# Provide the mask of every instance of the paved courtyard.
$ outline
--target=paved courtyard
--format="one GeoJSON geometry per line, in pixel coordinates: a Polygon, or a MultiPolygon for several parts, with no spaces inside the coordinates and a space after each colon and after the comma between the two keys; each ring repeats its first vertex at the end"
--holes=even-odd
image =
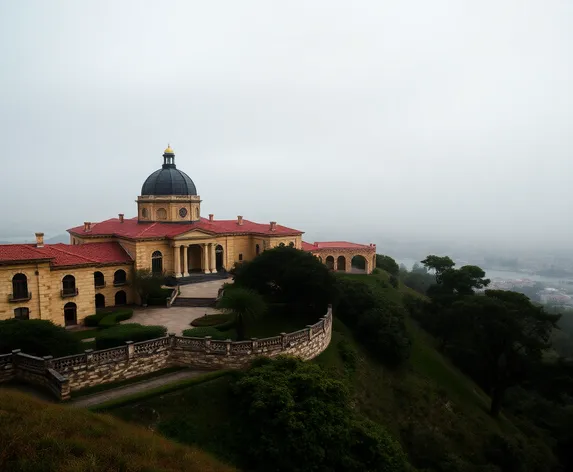
{"type": "MultiPolygon", "coordinates": [[[[218,310],[208,307],[180,307],[174,306],[169,308],[159,307],[135,307],[133,317],[120,323],[138,323],[144,325],[159,325],[167,327],[167,333],[174,333],[181,336],[183,330],[191,328],[190,321],[208,314],[218,313],[218,310]]],[[[180,297],[212,298],[216,297],[219,289],[225,282],[230,282],[231,278],[226,280],[219,280],[181,286],[181,292],[180,297]]]]}

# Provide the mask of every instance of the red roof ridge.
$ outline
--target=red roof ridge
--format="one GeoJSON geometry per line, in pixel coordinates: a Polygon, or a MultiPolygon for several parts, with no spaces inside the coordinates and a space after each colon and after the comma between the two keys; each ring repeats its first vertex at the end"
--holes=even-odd
{"type": "MultiPolygon", "coordinates": [[[[89,262],[97,263],[98,261],[94,259],[90,258],[87,257],[76,252],[73,252],[67,251],[60,247],[55,247],[58,246],[70,246],[72,245],[67,245],[63,243],[59,243],[55,244],[52,244],[44,246],[45,247],[49,248],[54,249],[68,255],[81,258],[89,262]]],[[[108,244],[106,243],[99,243],[102,244],[108,244]]]]}

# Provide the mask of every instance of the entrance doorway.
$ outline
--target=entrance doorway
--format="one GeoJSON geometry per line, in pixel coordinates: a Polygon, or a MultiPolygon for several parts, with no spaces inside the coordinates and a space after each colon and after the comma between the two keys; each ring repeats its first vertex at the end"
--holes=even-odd
{"type": "Polygon", "coordinates": [[[77,308],[75,303],[71,302],[65,304],[64,309],[65,326],[70,326],[77,325],[77,308]]]}
{"type": "Polygon", "coordinates": [[[215,249],[216,261],[216,268],[217,272],[218,272],[224,269],[224,253],[223,248],[221,245],[217,245],[215,249]]]}
{"type": "Polygon", "coordinates": [[[95,295],[95,306],[96,310],[99,309],[105,308],[105,297],[103,294],[99,293],[95,295]]]}
{"type": "Polygon", "coordinates": [[[188,257],[188,265],[189,273],[196,272],[200,272],[202,268],[202,247],[197,244],[193,244],[188,247],[187,255],[188,257]]]}

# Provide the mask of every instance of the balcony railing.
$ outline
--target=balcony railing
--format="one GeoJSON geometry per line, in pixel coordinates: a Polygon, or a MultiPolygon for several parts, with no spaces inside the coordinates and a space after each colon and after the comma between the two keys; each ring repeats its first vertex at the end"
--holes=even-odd
{"type": "Polygon", "coordinates": [[[102,289],[106,287],[106,282],[104,281],[102,282],[95,282],[95,289],[102,289]]]}
{"type": "Polygon", "coordinates": [[[114,280],[113,285],[115,287],[121,286],[128,285],[128,281],[126,280],[114,280]]]}
{"type": "Polygon", "coordinates": [[[8,298],[9,302],[18,302],[29,301],[32,297],[31,291],[27,293],[23,293],[9,294],[8,298]]]}
{"type": "Polygon", "coordinates": [[[62,290],[61,291],[61,296],[62,298],[71,297],[77,296],[79,292],[77,288],[66,288],[62,290]]]}

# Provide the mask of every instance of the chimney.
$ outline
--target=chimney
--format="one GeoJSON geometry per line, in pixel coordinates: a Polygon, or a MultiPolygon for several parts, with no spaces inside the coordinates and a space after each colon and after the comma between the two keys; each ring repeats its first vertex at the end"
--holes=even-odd
{"type": "Polygon", "coordinates": [[[35,233],[36,241],[36,247],[40,248],[43,247],[44,247],[44,233],[40,232],[36,232],[38,233],[35,233]]]}
{"type": "Polygon", "coordinates": [[[270,223],[270,231],[276,231],[276,222],[272,221],[270,223]]]}
{"type": "Polygon", "coordinates": [[[91,231],[91,222],[84,222],[84,232],[88,232],[91,231]]]}
{"type": "Polygon", "coordinates": [[[239,216],[238,215],[237,220],[238,225],[242,225],[243,223],[243,216],[239,216]]]}
{"type": "Polygon", "coordinates": [[[125,222],[124,221],[124,214],[118,214],[120,224],[121,223],[125,222]]]}
{"type": "Polygon", "coordinates": [[[212,222],[214,221],[214,214],[209,214],[209,221],[212,222]]]}

